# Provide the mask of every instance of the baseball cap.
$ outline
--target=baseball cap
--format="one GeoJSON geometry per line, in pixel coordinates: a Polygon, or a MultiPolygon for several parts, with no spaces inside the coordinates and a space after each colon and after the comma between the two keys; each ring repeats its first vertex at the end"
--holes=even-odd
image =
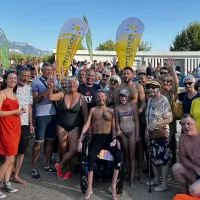
{"type": "Polygon", "coordinates": [[[128,97],[129,95],[130,97],[130,92],[128,90],[124,89],[120,91],[120,95],[124,95],[128,97]]]}

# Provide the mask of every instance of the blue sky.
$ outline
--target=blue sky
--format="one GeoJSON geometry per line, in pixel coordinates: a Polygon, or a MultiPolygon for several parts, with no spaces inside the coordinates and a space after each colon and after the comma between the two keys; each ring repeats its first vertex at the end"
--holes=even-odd
{"type": "Polygon", "coordinates": [[[195,20],[200,21],[200,16],[199,12],[200,4],[200,0],[170,0],[166,1],[162,0],[99,0],[81,0],[83,1],[75,0],[72,1],[66,0],[7,0],[0,2],[0,26],[4,31],[8,39],[14,41],[31,43],[34,47],[50,51],[56,47],[59,32],[63,24],[70,18],[82,18],[83,14],[87,16],[91,29],[93,41],[93,47],[96,48],[98,44],[110,39],[115,40],[117,30],[122,21],[130,17],[136,17],[143,21],[145,28],[143,36],[143,40],[152,44],[154,51],[167,51],[175,35],[179,32],[191,22],[195,20]]]}

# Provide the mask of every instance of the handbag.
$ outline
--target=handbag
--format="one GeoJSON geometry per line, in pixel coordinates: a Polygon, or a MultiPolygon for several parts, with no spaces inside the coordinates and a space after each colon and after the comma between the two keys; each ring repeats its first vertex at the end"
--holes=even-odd
{"type": "MultiPolygon", "coordinates": [[[[183,106],[183,102],[180,102],[174,101],[174,97],[173,99],[171,94],[172,104],[172,108],[173,120],[180,120],[181,118],[184,114],[183,106]]],[[[185,97],[184,98],[185,100],[185,97]]]]}
{"type": "Polygon", "coordinates": [[[155,130],[150,132],[150,138],[152,139],[159,138],[163,138],[167,137],[168,133],[166,128],[164,127],[160,127],[162,128],[156,129],[155,130]]]}
{"type": "MultiPolygon", "coordinates": [[[[166,127],[162,126],[164,127],[159,127],[159,128],[149,132],[149,135],[151,139],[159,138],[163,138],[167,137],[168,133],[166,127]]],[[[151,101],[149,106],[148,113],[148,125],[149,123],[149,116],[151,104],[151,101]]]]}
{"type": "Polygon", "coordinates": [[[183,107],[183,103],[181,102],[172,102],[172,108],[173,120],[180,120],[181,118],[184,114],[183,107]]]}

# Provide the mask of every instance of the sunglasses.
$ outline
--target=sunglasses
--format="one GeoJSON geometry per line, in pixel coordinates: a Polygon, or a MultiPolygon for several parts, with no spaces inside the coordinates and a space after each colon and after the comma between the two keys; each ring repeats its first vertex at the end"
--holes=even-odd
{"type": "Polygon", "coordinates": [[[168,79],[163,79],[162,82],[165,82],[170,83],[172,81],[168,79]]]}
{"type": "Polygon", "coordinates": [[[191,82],[184,83],[184,87],[185,86],[189,85],[190,86],[194,83],[192,82],[191,82]]]}
{"type": "Polygon", "coordinates": [[[169,73],[166,72],[160,72],[160,75],[165,75],[169,73]]]}
{"type": "Polygon", "coordinates": [[[107,76],[106,77],[106,78],[110,77],[110,76],[106,74],[102,74],[103,77],[107,76]]]}
{"type": "Polygon", "coordinates": [[[110,82],[114,84],[117,84],[119,82],[116,80],[111,79],[110,82]]]}
{"type": "Polygon", "coordinates": [[[154,85],[147,85],[146,88],[147,90],[152,89],[160,88],[158,86],[154,85]]]}

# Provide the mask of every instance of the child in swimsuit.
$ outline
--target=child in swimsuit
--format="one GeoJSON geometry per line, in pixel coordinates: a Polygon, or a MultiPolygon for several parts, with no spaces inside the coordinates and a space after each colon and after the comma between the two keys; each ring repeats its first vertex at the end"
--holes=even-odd
{"type": "Polygon", "coordinates": [[[135,162],[135,154],[136,144],[139,140],[139,123],[138,110],[137,105],[134,104],[134,105],[128,102],[128,99],[130,95],[129,91],[125,89],[124,89],[120,91],[120,97],[119,95],[120,100],[120,104],[116,107],[115,111],[116,119],[116,124],[117,134],[122,136],[121,137],[124,151],[126,157],[126,161],[128,170],[129,177],[130,177],[129,181],[129,185],[132,187],[134,183],[135,162]]]}

